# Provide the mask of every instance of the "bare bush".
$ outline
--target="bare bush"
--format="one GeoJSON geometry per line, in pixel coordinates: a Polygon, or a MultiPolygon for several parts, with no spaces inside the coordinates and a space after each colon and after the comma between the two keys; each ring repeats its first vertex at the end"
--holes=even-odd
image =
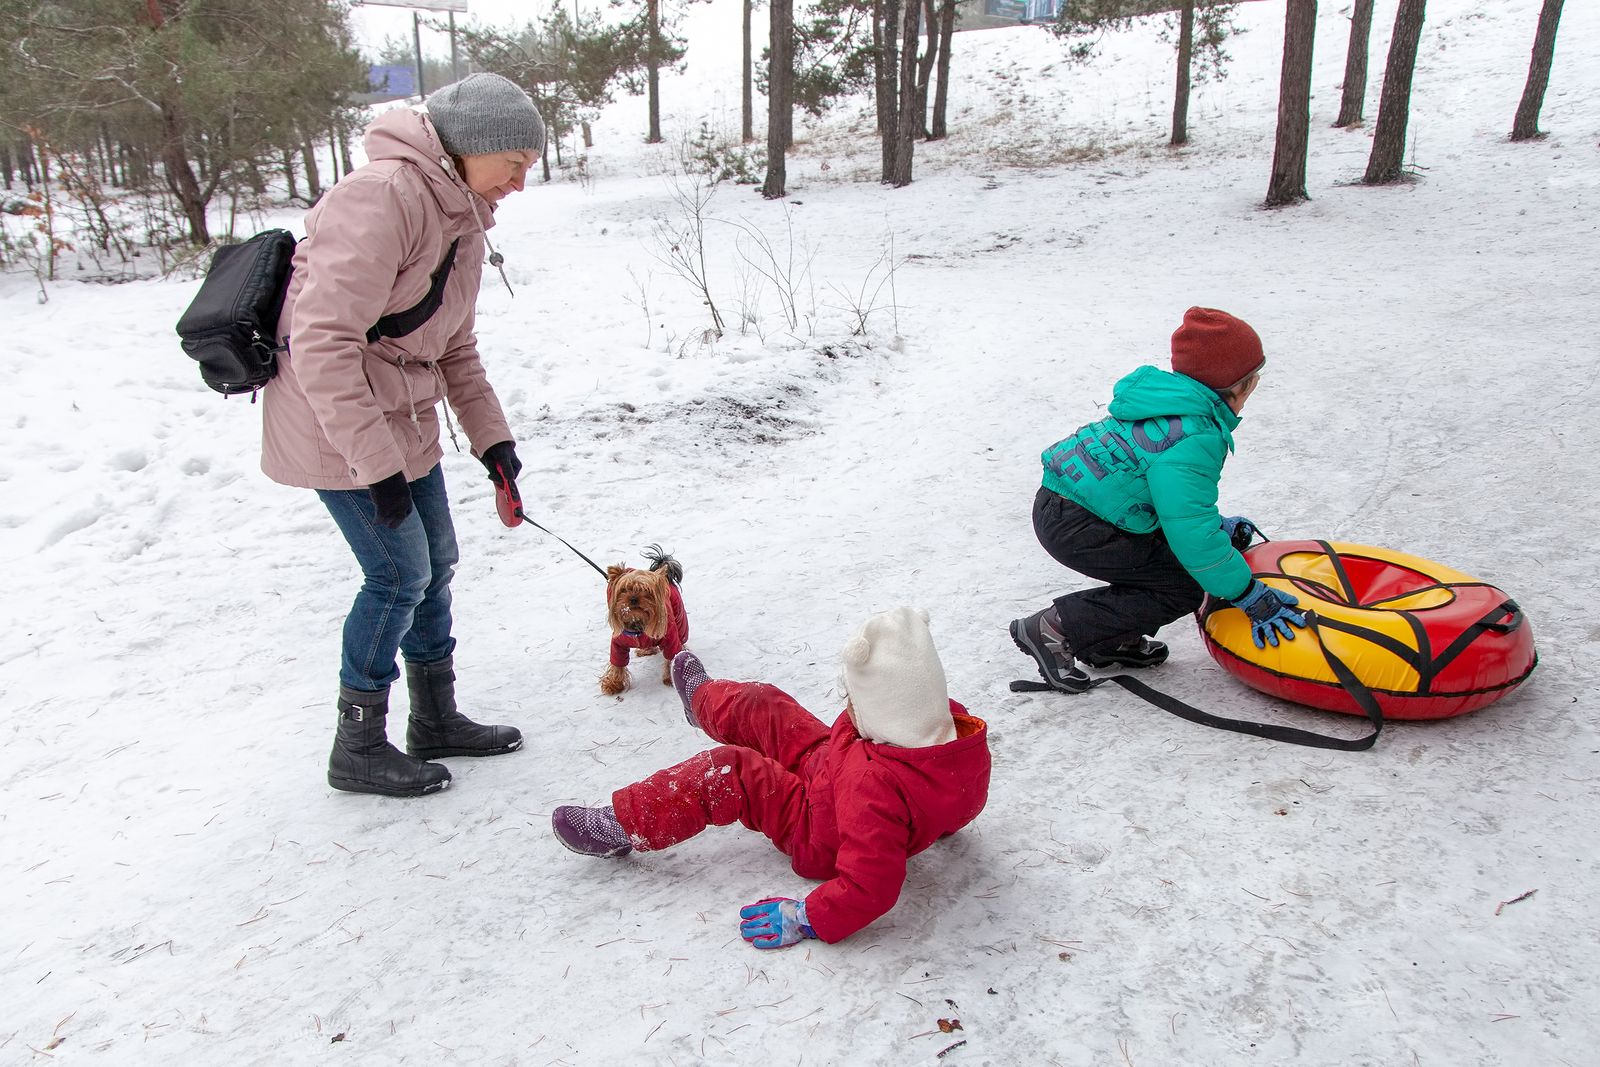
{"type": "Polygon", "coordinates": [[[669,179],[680,215],[678,219],[657,218],[654,228],[654,254],[658,260],[699,294],[711,315],[714,329],[719,338],[726,327],[714,299],[707,271],[705,241],[706,208],[716,192],[716,184],[697,174],[669,179]]]}

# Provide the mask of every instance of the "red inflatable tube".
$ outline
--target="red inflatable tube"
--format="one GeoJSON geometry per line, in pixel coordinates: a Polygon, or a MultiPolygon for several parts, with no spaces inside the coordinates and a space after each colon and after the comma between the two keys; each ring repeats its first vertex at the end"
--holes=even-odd
{"type": "Polygon", "coordinates": [[[1538,663],[1531,626],[1513,600],[1500,589],[1430,560],[1372,546],[1311,540],[1265,542],[1244,553],[1256,579],[1299,598],[1299,609],[1313,614],[1314,625],[1275,647],[1255,649],[1247,617],[1228,602],[1208,597],[1197,616],[1205,646],[1220,666],[1254,689],[1312,707],[1359,715],[1366,714],[1338,675],[1331,660],[1341,661],[1361,686],[1367,687],[1387,718],[1406,720],[1442,719],[1482,708],[1519,686],[1538,663]]]}

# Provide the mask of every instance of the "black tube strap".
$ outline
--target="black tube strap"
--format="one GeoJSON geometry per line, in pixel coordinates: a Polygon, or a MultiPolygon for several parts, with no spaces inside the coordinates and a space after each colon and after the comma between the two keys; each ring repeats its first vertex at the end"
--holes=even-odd
{"type": "MultiPolygon", "coordinates": [[[[1367,715],[1373,724],[1372,732],[1362,737],[1346,739],[1280,725],[1228,718],[1212,715],[1151,687],[1133,676],[1122,674],[1098,678],[1090,683],[1090,688],[1112,682],[1159,708],[1192,722],[1212,727],[1302,746],[1345,751],[1363,751],[1371,748],[1379,738],[1384,722],[1383,712],[1372,693],[1336,655],[1321,641],[1318,616],[1308,610],[1306,614],[1307,626],[1317,638],[1329,666],[1345,690],[1367,715]]],[[[1015,692],[1049,691],[1051,687],[1042,682],[1023,680],[1011,682],[1010,689],[1015,692]]]]}

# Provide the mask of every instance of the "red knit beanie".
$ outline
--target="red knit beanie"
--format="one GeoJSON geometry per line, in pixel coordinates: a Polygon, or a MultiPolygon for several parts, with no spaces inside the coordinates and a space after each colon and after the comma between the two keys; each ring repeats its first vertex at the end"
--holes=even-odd
{"type": "Polygon", "coordinates": [[[1253,328],[1237,317],[1217,309],[1190,307],[1171,339],[1172,369],[1199,381],[1215,390],[1224,390],[1238,383],[1262,366],[1265,360],[1261,342],[1253,328]]]}

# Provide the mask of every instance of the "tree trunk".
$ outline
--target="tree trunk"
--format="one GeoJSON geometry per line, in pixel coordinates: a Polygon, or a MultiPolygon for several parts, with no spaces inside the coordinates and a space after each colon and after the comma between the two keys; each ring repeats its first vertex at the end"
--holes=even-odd
{"type": "Polygon", "coordinates": [[[795,56],[794,37],[794,0],[785,0],[786,10],[784,20],[786,31],[783,36],[781,51],[784,94],[784,105],[779,109],[780,127],[780,147],[787,153],[794,145],[793,133],[795,56]]]}
{"type": "Polygon", "coordinates": [[[1309,102],[1317,0],[1287,0],[1283,59],[1281,73],[1275,150],[1266,204],[1275,207],[1307,199],[1306,172],[1309,135],[1309,102]]]}
{"type": "Polygon", "coordinates": [[[179,105],[163,100],[161,113],[162,125],[162,159],[167,185],[178,201],[189,228],[189,239],[193,245],[202,246],[209,244],[210,238],[206,210],[207,199],[204,195],[186,154],[183,136],[184,125],[179,105]]]}
{"type": "Polygon", "coordinates": [[[789,45],[793,32],[793,0],[770,0],[769,41],[767,162],[767,172],[761,194],[768,199],[777,199],[786,196],[786,175],[785,112],[792,110],[792,63],[789,59],[789,45]]]}
{"type": "Polygon", "coordinates": [[[282,169],[285,177],[287,197],[291,201],[299,198],[293,152],[288,149],[282,149],[282,169]]]}
{"type": "Polygon", "coordinates": [[[1181,11],[1172,130],[1170,144],[1174,146],[1187,144],[1187,113],[1190,95],[1195,13],[1195,0],[1184,0],[1181,11]]]}
{"type": "Polygon", "coordinates": [[[54,225],[54,206],[55,200],[50,188],[50,157],[47,148],[38,152],[41,177],[39,188],[42,199],[41,205],[43,213],[39,222],[45,241],[45,254],[48,263],[47,280],[52,281],[56,280],[56,263],[60,248],[56,240],[56,233],[54,225]]]}
{"type": "Polygon", "coordinates": [[[753,0],[743,0],[742,9],[742,22],[741,133],[742,143],[748,144],[754,141],[753,110],[753,65],[752,18],[753,0]]]}
{"type": "Polygon", "coordinates": [[[922,4],[917,0],[904,0],[901,33],[901,45],[898,112],[896,122],[894,159],[889,181],[893,187],[904,187],[912,182],[913,155],[916,136],[920,131],[922,115],[917,88],[918,68],[917,57],[918,33],[921,20],[922,4]]]}
{"type": "Polygon", "coordinates": [[[1545,0],[1540,14],[1527,81],[1514,121],[1510,139],[1514,141],[1524,141],[1541,136],[1537,127],[1539,115],[1548,84],[1558,26],[1564,0],[1545,0]]]}
{"type": "MultiPolygon", "coordinates": [[[[186,143],[186,123],[181,104],[176,98],[168,97],[160,100],[160,114],[162,127],[161,150],[166,184],[178,201],[187,223],[191,243],[198,246],[210,244],[210,237],[206,210],[209,194],[201,189],[190,162],[186,143]]],[[[159,0],[146,0],[146,11],[153,29],[158,32],[164,29],[167,19],[159,0]]],[[[163,44],[172,48],[171,41],[164,39],[163,44]]]]}
{"type": "Polygon", "coordinates": [[[98,157],[98,167],[100,180],[103,185],[112,186],[116,185],[116,173],[114,167],[114,153],[108,129],[104,122],[99,122],[92,141],[94,154],[98,157]]]}
{"type": "Polygon", "coordinates": [[[308,192],[308,198],[313,204],[320,198],[322,191],[315,144],[309,137],[302,137],[301,154],[308,192]]]}
{"type": "Polygon", "coordinates": [[[253,161],[246,165],[243,179],[257,198],[265,198],[267,189],[267,183],[259,168],[253,161]]]}
{"type": "MultiPolygon", "coordinates": [[[[899,82],[899,28],[902,0],[874,0],[876,12],[881,15],[881,20],[875,20],[874,31],[875,44],[876,104],[881,153],[881,181],[890,182],[895,169],[895,158],[898,146],[899,82]]],[[[903,0],[910,5],[917,0],[903,0]]]]}
{"type": "Polygon", "coordinates": [[[1363,123],[1368,64],[1370,32],[1375,0],[1355,0],[1345,68],[1340,112],[1334,125],[1340,129],[1363,123]]]}
{"type": "Polygon", "coordinates": [[[935,30],[937,23],[937,0],[922,0],[923,25],[927,26],[926,41],[921,58],[917,62],[916,91],[916,135],[926,139],[930,137],[927,116],[930,85],[935,65],[938,59],[937,50],[938,39],[935,30]]]}
{"type": "Polygon", "coordinates": [[[1425,0],[1400,0],[1389,50],[1372,150],[1363,180],[1364,184],[1385,184],[1399,180],[1403,175],[1403,161],[1414,67],[1425,13],[1425,0]]]}
{"type": "Polygon", "coordinates": [[[937,85],[934,98],[931,139],[938,140],[947,137],[946,117],[948,98],[952,40],[957,11],[957,0],[944,0],[940,9],[939,28],[939,55],[937,67],[937,85]]]}
{"type": "Polygon", "coordinates": [[[660,0],[647,0],[647,43],[648,127],[647,143],[655,144],[663,141],[660,124],[659,77],[660,32],[660,0]]]}

